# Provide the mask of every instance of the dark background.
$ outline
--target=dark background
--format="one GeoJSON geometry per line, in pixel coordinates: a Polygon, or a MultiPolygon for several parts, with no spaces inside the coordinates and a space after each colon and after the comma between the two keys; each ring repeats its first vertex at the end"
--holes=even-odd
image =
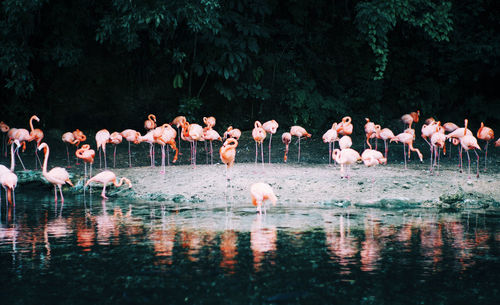
{"type": "Polygon", "coordinates": [[[500,33],[500,11],[496,1],[432,1],[428,0],[400,1],[357,1],[341,0],[321,1],[237,0],[233,1],[117,0],[109,1],[67,0],[3,0],[0,9],[0,119],[12,127],[27,128],[29,116],[36,113],[42,121],[36,127],[66,130],[107,128],[111,130],[141,129],[148,113],[155,113],[159,123],[170,122],[176,115],[185,115],[191,121],[201,123],[202,117],[212,115],[217,118],[216,128],[222,130],[230,124],[243,130],[252,128],[254,120],[276,119],[282,128],[299,124],[314,132],[326,129],[346,115],[351,115],[355,124],[363,125],[365,116],[385,127],[396,126],[401,115],[419,109],[423,118],[432,116],[444,122],[451,121],[463,126],[463,118],[469,118],[471,129],[476,130],[481,121],[495,129],[500,121],[499,79],[500,33]]]}

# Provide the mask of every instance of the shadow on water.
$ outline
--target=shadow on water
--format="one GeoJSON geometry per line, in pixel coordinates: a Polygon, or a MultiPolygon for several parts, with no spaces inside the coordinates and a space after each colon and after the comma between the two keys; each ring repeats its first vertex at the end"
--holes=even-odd
{"type": "Polygon", "coordinates": [[[431,210],[398,211],[348,208],[274,207],[264,215],[255,214],[255,207],[236,204],[229,187],[225,195],[226,205],[194,204],[166,202],[133,202],[122,199],[101,200],[97,189],[91,194],[67,196],[64,205],[55,205],[50,192],[19,194],[15,209],[10,211],[2,201],[0,235],[0,298],[4,304],[35,304],[56,303],[79,304],[98,303],[245,304],[492,304],[499,300],[499,273],[500,218],[498,214],[479,212],[441,213],[431,210]]]}

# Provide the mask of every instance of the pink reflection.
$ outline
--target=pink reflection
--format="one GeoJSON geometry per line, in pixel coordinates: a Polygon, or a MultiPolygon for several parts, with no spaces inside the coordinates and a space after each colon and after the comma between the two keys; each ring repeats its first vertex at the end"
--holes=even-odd
{"type": "Polygon", "coordinates": [[[326,243],[327,247],[331,254],[331,259],[336,259],[340,265],[344,267],[341,272],[343,274],[350,274],[351,272],[350,268],[347,268],[349,264],[353,263],[353,259],[356,255],[358,251],[356,244],[356,240],[350,235],[350,222],[348,217],[346,222],[343,214],[338,217],[339,221],[339,227],[337,231],[335,226],[325,227],[326,239],[326,243]]]}
{"type": "Polygon", "coordinates": [[[235,231],[231,230],[225,230],[221,235],[220,249],[222,256],[222,260],[220,264],[220,267],[225,270],[227,274],[233,274],[235,273],[236,257],[238,253],[237,248],[237,235],[235,231]]]}
{"type": "Polygon", "coordinates": [[[175,243],[176,229],[174,225],[169,225],[167,226],[161,226],[154,229],[152,231],[149,235],[149,239],[152,241],[155,254],[158,258],[157,264],[160,265],[172,265],[172,260],[173,250],[175,243]]]}
{"type": "Polygon", "coordinates": [[[421,250],[421,254],[429,260],[423,262],[426,262],[433,265],[433,270],[437,271],[437,264],[442,261],[443,257],[442,249],[443,245],[442,232],[442,225],[437,223],[433,218],[422,222],[420,230],[421,250]]]}
{"type": "Polygon", "coordinates": [[[361,270],[364,271],[370,272],[378,269],[378,262],[381,257],[381,246],[378,241],[380,236],[379,235],[379,222],[375,220],[373,216],[369,216],[369,218],[365,219],[365,240],[362,244],[362,249],[360,253],[361,257],[361,270]]]}
{"type": "Polygon", "coordinates": [[[250,241],[254,259],[254,271],[259,272],[262,265],[262,262],[267,255],[271,255],[275,254],[276,248],[277,234],[277,230],[275,226],[265,226],[262,222],[263,215],[258,214],[254,220],[251,227],[250,241]]]}

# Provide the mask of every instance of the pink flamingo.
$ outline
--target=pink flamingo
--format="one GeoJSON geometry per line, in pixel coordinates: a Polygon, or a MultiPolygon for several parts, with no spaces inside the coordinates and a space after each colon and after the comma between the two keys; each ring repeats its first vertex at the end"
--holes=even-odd
{"type": "Polygon", "coordinates": [[[116,187],[120,187],[123,183],[124,181],[131,189],[132,185],[131,182],[128,178],[122,177],[117,183],[117,178],[115,174],[111,171],[106,170],[96,175],[90,179],[89,179],[85,185],[86,186],[93,182],[103,184],[103,188],[101,193],[101,197],[105,199],[109,199],[107,198],[105,193],[107,184],[109,183],[113,183],[116,187]]]}
{"type": "Polygon", "coordinates": [[[361,155],[361,159],[365,165],[369,167],[374,166],[380,164],[386,164],[388,159],[384,158],[384,157],[382,153],[376,150],[370,149],[366,149],[361,155]]]}
{"type": "Polygon", "coordinates": [[[130,142],[134,142],[132,143],[137,144],[141,143],[139,141],[140,133],[132,129],[127,129],[121,132],[121,137],[126,139],[128,143],[128,149],[129,163],[129,167],[132,167],[131,162],[131,157],[130,142]]]}
{"type": "Polygon", "coordinates": [[[153,146],[156,141],[155,136],[154,138],[155,131],[154,129],[149,131],[143,136],[141,135],[138,136],[138,140],[136,140],[140,143],[146,142],[149,143],[150,148],[149,151],[150,163],[151,167],[154,167],[155,165],[155,158],[154,153],[153,146]]]}
{"type": "MultiPolygon", "coordinates": [[[[174,164],[177,160],[178,156],[178,150],[176,146],[176,142],[175,141],[177,133],[171,126],[170,124],[164,124],[161,126],[162,130],[162,131],[160,136],[156,138],[156,143],[160,144],[162,148],[162,168],[163,168],[161,172],[163,175],[165,172],[165,146],[168,144],[175,151],[175,155],[173,161],[174,164]]],[[[167,161],[170,166],[169,156],[168,154],[167,159],[167,161]]],[[[168,152],[168,146],[167,148],[167,154],[168,152]]]]}
{"type": "Polygon", "coordinates": [[[36,155],[35,162],[35,171],[37,168],[37,160],[41,167],[41,161],[38,155],[38,151],[37,149],[41,142],[44,137],[44,134],[42,130],[37,128],[38,129],[33,129],[33,122],[31,121],[35,120],[38,122],[41,120],[35,115],[34,115],[30,118],[29,122],[30,126],[31,129],[30,134],[36,142],[35,147],[35,157],[36,155]]]}
{"type": "Polygon", "coordinates": [[[490,141],[494,139],[494,133],[492,129],[483,125],[485,124],[482,122],[481,121],[481,126],[478,131],[477,134],[477,138],[482,140],[486,141],[485,150],[485,166],[484,171],[488,170],[487,169],[487,159],[488,145],[490,141]]]}
{"type": "Polygon", "coordinates": [[[271,165],[271,143],[273,134],[275,134],[279,125],[275,120],[271,120],[266,122],[262,125],[262,127],[266,132],[270,134],[269,145],[269,149],[268,147],[269,153],[269,162],[271,165]]]}
{"type": "Polygon", "coordinates": [[[352,134],[353,130],[352,120],[350,116],[345,116],[347,117],[343,117],[341,121],[342,122],[337,125],[337,132],[338,134],[343,136],[346,135],[348,136],[352,134]]]}
{"type": "Polygon", "coordinates": [[[235,160],[236,150],[237,145],[238,147],[238,141],[234,138],[228,138],[221,147],[219,151],[220,156],[221,160],[226,166],[226,180],[228,181],[230,180],[229,175],[229,171],[233,165],[235,160]]]}
{"type": "Polygon", "coordinates": [[[260,144],[261,148],[261,156],[262,164],[264,164],[263,149],[263,142],[266,137],[266,132],[262,127],[262,125],[260,121],[255,121],[254,124],[254,128],[252,131],[252,136],[255,142],[256,148],[256,154],[255,163],[257,163],[258,157],[258,144],[260,144]]]}
{"type": "Polygon", "coordinates": [[[438,128],[437,132],[433,133],[431,137],[430,142],[432,146],[431,155],[431,170],[430,168],[431,174],[437,158],[437,162],[438,170],[439,172],[439,169],[440,149],[443,149],[444,154],[446,154],[446,143],[445,145],[446,138],[443,128],[438,128]],[[432,162],[433,158],[433,153],[434,155],[434,163],[432,162]]]}
{"type": "Polygon", "coordinates": [[[149,113],[148,118],[144,123],[144,128],[149,131],[155,128],[156,128],[156,116],[152,114],[150,114],[149,113]]]}
{"type": "Polygon", "coordinates": [[[108,130],[104,129],[100,129],[96,134],[95,139],[97,144],[97,148],[99,153],[100,163],[100,168],[102,168],[101,157],[101,148],[104,154],[105,168],[106,169],[107,169],[106,150],[106,143],[108,143],[110,138],[110,134],[108,130]]]}
{"type": "Polygon", "coordinates": [[[116,167],[116,160],[115,162],[116,154],[116,146],[121,143],[123,139],[122,135],[118,132],[114,132],[110,134],[108,142],[114,145],[113,163],[113,167],[116,167]]]}
{"type": "Polygon", "coordinates": [[[206,141],[210,141],[210,150],[211,160],[211,164],[213,164],[213,148],[212,143],[214,140],[218,140],[222,142],[222,139],[218,132],[212,129],[207,129],[209,130],[204,130],[203,135],[204,140],[206,141]]]}
{"type": "Polygon", "coordinates": [[[224,140],[227,138],[234,138],[237,140],[239,140],[241,133],[240,129],[234,128],[231,126],[230,125],[225,133],[224,131],[223,140],[224,140]]]}
{"type": "Polygon", "coordinates": [[[352,140],[351,137],[346,135],[341,138],[340,138],[339,142],[339,146],[341,150],[348,148],[351,148],[352,144],[352,140]]]}
{"type": "Polygon", "coordinates": [[[282,141],[285,145],[285,149],[284,160],[285,164],[287,161],[287,156],[289,148],[289,144],[291,141],[291,137],[292,137],[290,133],[288,132],[286,132],[282,134],[282,141]]]}
{"type": "MultiPolygon", "coordinates": [[[[464,119],[464,127],[455,129],[455,130],[446,135],[446,139],[455,139],[458,141],[452,141],[453,144],[458,145],[460,142],[461,138],[465,135],[470,135],[472,136],[473,134],[471,130],[467,128],[468,124],[468,119],[464,119]]],[[[462,172],[462,152],[463,148],[461,145],[459,148],[459,163],[458,167],[460,168],[460,172],[462,172]]]]}
{"type": "Polygon", "coordinates": [[[252,184],[250,191],[253,205],[257,207],[257,212],[262,215],[262,209],[264,210],[264,214],[266,214],[266,209],[264,204],[266,200],[270,200],[275,207],[277,199],[270,185],[262,182],[252,184]]]}
{"type": "Polygon", "coordinates": [[[0,165],[0,183],[6,190],[6,199],[8,203],[15,205],[15,195],[14,190],[17,185],[18,177],[14,172],[15,166],[15,160],[14,153],[15,155],[14,146],[15,143],[16,147],[16,151],[20,146],[19,140],[15,140],[11,145],[10,151],[11,155],[11,164],[10,169],[4,166],[5,165],[0,165]]]}
{"type": "Polygon", "coordinates": [[[384,141],[385,152],[384,156],[387,160],[388,150],[388,145],[387,140],[389,140],[393,138],[394,136],[393,132],[388,128],[383,128],[379,133],[380,138],[384,141]]]}
{"type": "Polygon", "coordinates": [[[7,157],[7,147],[5,143],[6,141],[6,134],[9,130],[10,129],[8,125],[2,121],[0,123],[0,130],[2,133],[3,134],[2,139],[2,154],[3,152],[5,153],[5,157],[7,157]]]}
{"type": "Polygon", "coordinates": [[[470,173],[470,164],[469,149],[473,149],[477,157],[477,178],[479,178],[479,156],[477,153],[476,149],[477,149],[481,150],[477,142],[477,139],[472,135],[467,135],[464,131],[464,136],[460,138],[460,143],[462,148],[466,150],[468,159],[468,176],[469,180],[471,178],[470,173]]]}
{"type": "Polygon", "coordinates": [[[203,127],[198,124],[191,124],[187,122],[185,122],[183,126],[182,132],[184,137],[190,142],[192,143],[191,156],[191,161],[195,168],[196,166],[196,160],[197,142],[203,140],[203,127]]]}
{"type": "Polygon", "coordinates": [[[291,135],[294,136],[298,137],[298,147],[299,145],[298,152],[298,162],[300,162],[300,141],[302,137],[310,138],[311,136],[303,127],[299,126],[292,126],[290,132],[291,135]]]}
{"type": "MultiPolygon", "coordinates": [[[[30,135],[30,134],[27,129],[21,128],[17,128],[19,129],[12,128],[11,130],[12,132],[10,138],[10,143],[12,143],[12,141],[17,139],[19,142],[23,147],[23,152],[26,148],[26,142],[30,142],[34,140],[34,136],[30,135]]],[[[26,169],[19,154],[19,150],[16,150],[16,155],[17,155],[24,170],[26,170],[26,169]]]]}
{"type": "Polygon", "coordinates": [[[415,151],[417,154],[421,162],[423,162],[423,157],[419,150],[413,147],[414,136],[413,135],[409,133],[403,132],[393,137],[390,141],[391,142],[395,141],[396,142],[402,142],[404,146],[403,151],[404,149],[404,152],[405,170],[407,167],[407,160],[406,149],[406,145],[408,145],[410,151],[415,151]]]}
{"type": "Polygon", "coordinates": [[[57,203],[57,191],[56,187],[58,186],[61,197],[61,203],[64,203],[64,198],[62,192],[62,185],[67,184],[73,187],[73,185],[69,177],[69,173],[65,169],[60,167],[56,167],[52,168],[48,173],[47,168],[48,158],[50,153],[49,146],[45,143],[41,143],[38,148],[38,150],[44,149],[44,160],[42,168],[42,173],[46,180],[54,185],[55,202],[57,203]]]}
{"type": "Polygon", "coordinates": [[[401,118],[401,119],[405,125],[405,128],[407,124],[409,129],[410,128],[411,128],[412,123],[416,123],[419,122],[420,111],[418,109],[417,112],[412,112],[409,114],[404,114],[401,118]]]}
{"type": "Polygon", "coordinates": [[[178,140],[178,146],[179,154],[182,155],[182,153],[180,153],[181,145],[181,128],[186,121],[187,121],[185,116],[178,116],[172,121],[171,125],[175,125],[176,126],[178,135],[179,135],[178,140]]]}
{"type": "Polygon", "coordinates": [[[338,140],[338,134],[336,129],[337,125],[337,123],[333,123],[331,129],[327,130],[322,137],[324,143],[328,143],[329,147],[329,153],[328,151],[329,159],[329,165],[331,165],[332,147],[332,143],[333,145],[333,149],[335,149],[335,141],[338,140]]]}
{"type": "Polygon", "coordinates": [[[376,126],[374,122],[371,122],[369,118],[365,118],[366,122],[364,128],[366,136],[366,144],[368,145],[369,149],[372,149],[372,147],[369,141],[372,136],[372,135],[376,134],[377,131],[375,127],[376,126]]]}
{"type": "Polygon", "coordinates": [[[361,159],[361,157],[358,152],[350,148],[346,148],[341,150],[337,149],[336,148],[333,152],[333,157],[335,161],[341,165],[340,171],[341,175],[341,178],[345,178],[349,179],[349,169],[351,165],[355,163],[359,160],[361,159]],[[346,168],[346,174],[344,177],[344,165],[346,168]]]}
{"type": "Polygon", "coordinates": [[[91,150],[89,144],[83,144],[81,148],[76,150],[75,154],[77,158],[82,159],[84,163],[85,173],[85,181],[87,178],[87,163],[89,163],[90,171],[90,176],[92,176],[92,165],[94,162],[95,152],[92,148],[91,150]]]}

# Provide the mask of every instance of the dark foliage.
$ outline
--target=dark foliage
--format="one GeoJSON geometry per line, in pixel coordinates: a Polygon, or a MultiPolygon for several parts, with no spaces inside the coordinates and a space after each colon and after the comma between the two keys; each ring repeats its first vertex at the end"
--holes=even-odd
{"type": "Polygon", "coordinates": [[[500,13],[496,1],[378,0],[367,1],[191,0],[147,0],[72,1],[54,0],[3,0],[0,9],[0,119],[15,127],[26,127],[30,114],[37,114],[42,120],[43,126],[68,130],[78,128],[139,129],[148,113],[155,113],[161,122],[167,122],[177,115],[186,115],[189,120],[201,121],[202,116],[215,115],[220,127],[232,124],[247,130],[257,118],[263,121],[274,118],[284,127],[301,123],[312,130],[324,129],[347,114],[359,121],[365,117],[390,127],[401,114],[420,109],[425,117],[433,116],[443,121],[454,121],[459,124],[468,116],[474,129],[481,121],[494,128],[500,124],[500,100],[495,85],[499,83],[500,13]]]}

